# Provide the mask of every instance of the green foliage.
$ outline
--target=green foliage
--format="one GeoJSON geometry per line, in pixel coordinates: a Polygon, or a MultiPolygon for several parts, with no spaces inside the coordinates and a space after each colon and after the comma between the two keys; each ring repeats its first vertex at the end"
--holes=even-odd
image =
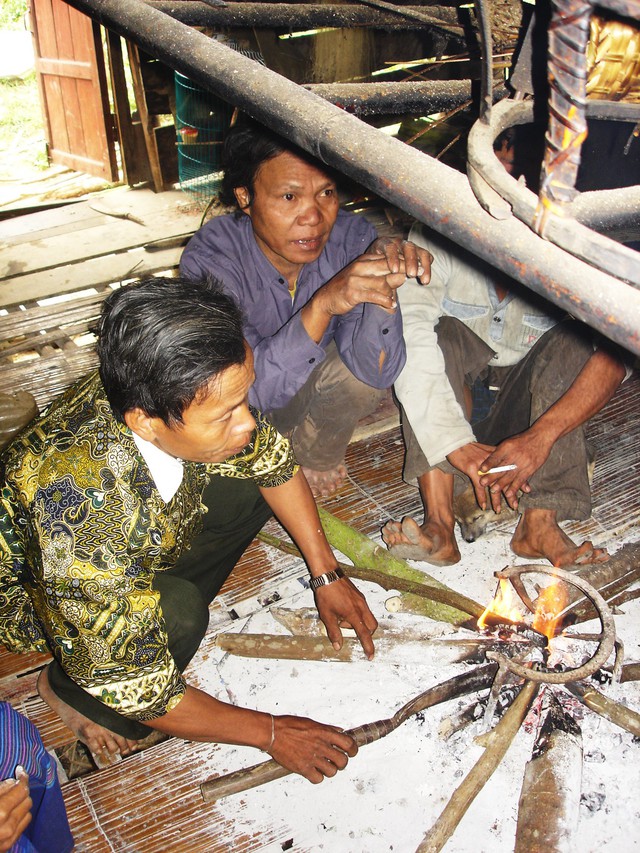
{"type": "Polygon", "coordinates": [[[4,180],[8,180],[26,171],[46,168],[48,164],[45,139],[35,74],[31,73],[26,79],[16,79],[0,81],[0,149],[4,153],[0,162],[0,176],[4,180]]]}
{"type": "Polygon", "coordinates": [[[28,0],[3,0],[0,4],[0,29],[16,29],[24,27],[23,18],[27,10],[28,0]]]}

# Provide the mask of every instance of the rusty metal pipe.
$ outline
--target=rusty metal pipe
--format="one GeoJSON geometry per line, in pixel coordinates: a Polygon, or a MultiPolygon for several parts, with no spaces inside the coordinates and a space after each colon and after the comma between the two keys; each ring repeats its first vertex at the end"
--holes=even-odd
{"type": "Polygon", "coordinates": [[[317,26],[344,28],[371,27],[388,31],[423,30],[436,27],[460,38],[462,33],[456,10],[450,8],[413,6],[399,7],[400,14],[385,10],[379,10],[356,4],[337,5],[304,3],[300,4],[288,3],[230,2],[223,6],[210,6],[205,3],[188,0],[148,0],[148,5],[171,16],[182,23],[192,26],[217,28],[234,27],[257,27],[302,30],[317,26]]]}
{"type": "MultiPolygon", "coordinates": [[[[436,112],[446,112],[473,99],[474,82],[470,80],[454,80],[448,81],[369,83],[322,83],[304,85],[305,89],[342,108],[359,116],[384,114],[389,115],[411,113],[426,115],[436,112]]],[[[503,88],[496,94],[502,98],[507,92],[503,88]]]]}
{"type": "Polygon", "coordinates": [[[382,133],[268,69],[199,32],[184,25],[139,0],[72,0],[71,5],[123,36],[136,42],[140,47],[210,91],[233,103],[326,163],[337,168],[382,197],[466,248],[632,351],[640,355],[640,293],[614,277],[593,268],[554,245],[543,242],[525,224],[513,218],[498,222],[481,208],[471,190],[466,176],[382,133]]]}

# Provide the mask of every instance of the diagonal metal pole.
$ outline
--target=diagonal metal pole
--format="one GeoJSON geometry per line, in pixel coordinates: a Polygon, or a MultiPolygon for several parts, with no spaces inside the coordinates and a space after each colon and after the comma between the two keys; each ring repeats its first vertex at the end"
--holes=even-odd
{"type": "Polygon", "coordinates": [[[640,355],[640,292],[622,281],[595,269],[554,245],[546,242],[513,217],[498,222],[480,207],[464,175],[382,133],[281,76],[139,0],[72,0],[71,5],[123,36],[210,91],[242,109],[330,165],[334,166],[366,187],[521,282],[632,351],[640,355]]]}

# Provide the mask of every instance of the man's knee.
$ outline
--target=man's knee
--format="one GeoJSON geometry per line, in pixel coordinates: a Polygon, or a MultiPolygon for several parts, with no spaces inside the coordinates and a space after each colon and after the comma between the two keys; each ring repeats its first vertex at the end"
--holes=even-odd
{"type": "Polygon", "coordinates": [[[197,650],[205,635],[209,621],[209,612],[207,604],[200,592],[194,584],[184,579],[170,575],[157,574],[154,582],[156,589],[160,594],[160,602],[167,632],[169,649],[178,668],[183,671],[197,650]]]}

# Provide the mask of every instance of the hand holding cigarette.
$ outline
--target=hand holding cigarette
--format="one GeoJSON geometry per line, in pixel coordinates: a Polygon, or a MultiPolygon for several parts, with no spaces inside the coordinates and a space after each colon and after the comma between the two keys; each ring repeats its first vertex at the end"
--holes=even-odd
{"type": "Polygon", "coordinates": [[[509,464],[507,465],[497,466],[490,469],[486,471],[478,470],[478,476],[484,476],[486,475],[500,473],[513,470],[516,470],[518,466],[514,464],[509,464]]]}

